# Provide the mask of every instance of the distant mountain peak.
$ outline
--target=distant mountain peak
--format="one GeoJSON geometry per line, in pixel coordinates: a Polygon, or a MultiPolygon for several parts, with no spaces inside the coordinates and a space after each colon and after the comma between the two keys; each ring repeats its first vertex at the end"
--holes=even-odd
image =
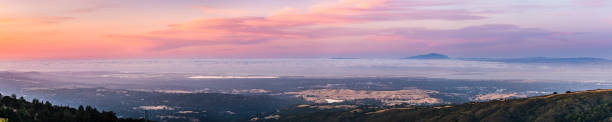
{"type": "Polygon", "coordinates": [[[328,59],[335,59],[339,60],[344,59],[358,59],[360,58],[346,57],[333,57],[328,59]]]}
{"type": "Polygon", "coordinates": [[[446,55],[437,53],[430,53],[428,54],[413,56],[405,58],[403,59],[450,59],[450,57],[446,55]]]}

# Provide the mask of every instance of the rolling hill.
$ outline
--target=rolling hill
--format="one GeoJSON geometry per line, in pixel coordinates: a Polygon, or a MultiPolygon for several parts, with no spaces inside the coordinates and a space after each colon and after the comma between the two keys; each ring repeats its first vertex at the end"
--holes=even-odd
{"type": "Polygon", "coordinates": [[[284,115],[281,111],[279,121],[290,121],[294,122],[303,121],[335,122],[340,121],[365,122],[402,122],[406,121],[415,122],[447,122],[451,121],[462,122],[482,121],[501,122],[526,121],[546,121],[569,122],[587,122],[608,121],[612,120],[612,89],[600,90],[593,90],[577,92],[570,92],[562,94],[555,94],[518,99],[502,100],[495,100],[487,102],[474,102],[456,105],[448,105],[421,107],[412,106],[406,107],[378,108],[364,106],[362,107],[340,110],[305,110],[297,107],[290,110],[285,110],[284,115]]]}

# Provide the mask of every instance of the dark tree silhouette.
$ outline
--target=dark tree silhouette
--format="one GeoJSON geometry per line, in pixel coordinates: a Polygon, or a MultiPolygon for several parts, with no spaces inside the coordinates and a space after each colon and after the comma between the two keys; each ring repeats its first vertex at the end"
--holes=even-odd
{"type": "Polygon", "coordinates": [[[37,99],[33,99],[30,103],[22,97],[17,98],[16,94],[12,94],[9,98],[9,96],[3,96],[0,93],[0,118],[7,118],[9,121],[13,122],[144,122],[144,119],[130,119],[118,118],[115,113],[110,111],[106,111],[100,112],[94,108],[90,106],[85,107],[80,106],[76,109],[64,106],[56,106],[52,105],[49,101],[45,101],[44,103],[37,99]]]}

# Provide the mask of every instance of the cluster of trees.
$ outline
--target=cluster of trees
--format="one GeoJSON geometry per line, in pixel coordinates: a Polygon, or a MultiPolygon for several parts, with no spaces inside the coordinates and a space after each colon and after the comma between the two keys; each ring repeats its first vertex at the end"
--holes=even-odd
{"type": "Polygon", "coordinates": [[[45,102],[35,99],[30,102],[26,100],[22,97],[19,98],[15,95],[8,96],[4,96],[0,93],[0,118],[6,118],[10,121],[21,122],[142,122],[145,120],[139,119],[126,119],[117,117],[114,112],[106,111],[101,112],[94,108],[89,106],[85,107],[81,106],[77,109],[72,108],[64,106],[56,106],[47,101],[45,102]]]}
{"type": "Polygon", "coordinates": [[[281,113],[281,121],[288,121],[297,122],[302,121],[337,122],[348,121],[355,122],[366,121],[376,122],[380,121],[389,122],[409,121],[414,122],[425,121],[429,122],[434,121],[442,122],[453,121],[484,121],[503,122],[526,121],[546,121],[569,122],[601,122],[612,121],[612,90],[592,90],[594,91],[574,92],[566,92],[566,94],[556,94],[519,99],[503,100],[497,100],[486,102],[474,102],[450,106],[413,107],[410,109],[392,109],[382,112],[375,112],[383,109],[370,109],[367,107],[359,107],[360,111],[353,110],[333,111],[322,111],[294,112],[290,114],[285,114],[281,113]]]}

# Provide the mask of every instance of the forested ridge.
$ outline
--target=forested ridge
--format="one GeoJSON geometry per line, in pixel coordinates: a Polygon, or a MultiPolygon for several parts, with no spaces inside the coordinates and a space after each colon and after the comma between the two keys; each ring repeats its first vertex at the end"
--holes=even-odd
{"type": "Polygon", "coordinates": [[[487,102],[474,102],[457,105],[448,105],[421,107],[416,106],[400,108],[385,108],[373,109],[370,107],[361,107],[353,109],[337,111],[301,110],[297,108],[290,110],[284,110],[286,114],[280,113],[281,119],[278,121],[289,121],[293,122],[306,121],[329,122],[347,121],[354,122],[471,122],[475,121],[494,122],[508,122],[523,121],[527,122],[534,121],[547,122],[551,121],[562,122],[604,122],[612,120],[612,90],[593,90],[577,92],[569,92],[562,94],[555,94],[518,99],[500,100],[495,100],[487,102]]]}
{"type": "Polygon", "coordinates": [[[141,119],[119,118],[117,117],[114,112],[108,111],[103,111],[101,112],[94,108],[89,106],[84,107],[80,105],[77,109],[63,106],[52,105],[49,101],[43,102],[37,99],[33,99],[31,102],[26,100],[22,97],[17,98],[17,95],[6,96],[0,95],[0,118],[5,118],[9,120],[9,122],[141,122],[145,121],[141,119]]]}

